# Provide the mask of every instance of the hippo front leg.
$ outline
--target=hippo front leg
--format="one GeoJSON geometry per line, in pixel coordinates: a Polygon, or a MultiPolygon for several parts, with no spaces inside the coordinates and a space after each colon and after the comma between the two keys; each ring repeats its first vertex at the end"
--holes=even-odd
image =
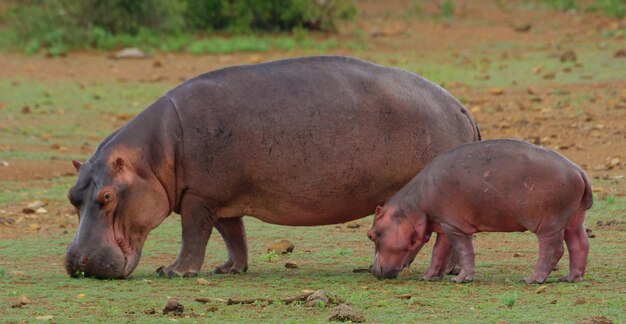
{"type": "Polygon", "coordinates": [[[245,228],[241,217],[236,218],[228,218],[220,219],[215,222],[215,228],[219,231],[222,236],[228,251],[228,260],[223,265],[216,267],[214,272],[217,274],[228,273],[239,274],[247,271],[248,267],[247,263],[248,257],[248,253],[245,232],[245,228]]]}
{"type": "Polygon", "coordinates": [[[214,213],[207,203],[203,199],[190,194],[185,195],[181,204],[182,240],[182,246],[178,256],[172,264],[166,267],[161,266],[156,270],[160,276],[175,277],[173,276],[191,277],[196,276],[199,272],[204,261],[206,247],[211,234],[214,223],[214,213]]]}
{"type": "Polygon", "coordinates": [[[437,280],[442,279],[448,269],[447,264],[451,256],[452,250],[452,246],[450,242],[447,238],[444,233],[438,233],[436,239],[435,244],[432,251],[431,263],[428,270],[423,274],[422,279],[427,280],[437,280]]]}
{"type": "Polygon", "coordinates": [[[459,274],[451,279],[452,282],[461,283],[469,282],[473,281],[475,269],[475,254],[472,242],[472,234],[463,233],[453,227],[446,224],[442,224],[442,227],[446,236],[449,240],[458,255],[461,267],[459,274]]]}

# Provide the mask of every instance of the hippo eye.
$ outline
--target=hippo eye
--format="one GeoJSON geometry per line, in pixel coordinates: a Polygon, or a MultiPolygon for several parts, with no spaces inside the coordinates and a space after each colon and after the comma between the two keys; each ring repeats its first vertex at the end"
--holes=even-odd
{"type": "Polygon", "coordinates": [[[105,201],[109,201],[112,197],[111,193],[107,192],[105,193],[104,193],[103,197],[105,201]]]}

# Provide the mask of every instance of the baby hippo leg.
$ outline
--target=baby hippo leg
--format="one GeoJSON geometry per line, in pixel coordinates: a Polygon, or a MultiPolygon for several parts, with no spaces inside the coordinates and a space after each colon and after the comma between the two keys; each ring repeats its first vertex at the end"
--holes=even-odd
{"type": "Polygon", "coordinates": [[[465,234],[446,224],[441,224],[445,234],[451,243],[459,258],[461,266],[459,274],[451,279],[452,282],[461,283],[469,282],[473,281],[475,269],[475,254],[472,242],[472,234],[465,234]]]}
{"type": "Polygon", "coordinates": [[[443,278],[447,269],[447,265],[448,259],[452,251],[452,246],[450,242],[447,238],[444,233],[438,233],[436,239],[435,244],[433,248],[430,267],[423,275],[422,278],[424,280],[438,280],[443,278]]]}
{"type": "Polygon", "coordinates": [[[539,257],[535,267],[535,272],[524,280],[528,283],[544,283],[562,256],[564,251],[563,244],[564,231],[562,230],[558,232],[547,234],[536,234],[539,241],[539,257]]]}
{"type": "Polygon", "coordinates": [[[585,272],[587,256],[589,251],[589,242],[583,225],[582,223],[567,227],[565,231],[565,242],[566,242],[569,254],[569,261],[570,267],[568,276],[560,278],[560,281],[575,282],[582,281],[585,272]]]}

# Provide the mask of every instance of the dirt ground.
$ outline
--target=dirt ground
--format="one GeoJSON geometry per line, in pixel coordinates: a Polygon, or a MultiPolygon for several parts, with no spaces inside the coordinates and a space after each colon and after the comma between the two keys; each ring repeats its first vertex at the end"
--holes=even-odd
{"type": "MultiPolygon", "coordinates": [[[[329,51],[325,54],[352,55],[386,65],[400,65],[407,59],[397,58],[405,52],[407,57],[423,57],[436,63],[459,63],[494,65],[515,57],[523,59],[534,53],[548,54],[545,60],[559,60],[567,49],[593,47],[626,48],[624,37],[626,22],[590,14],[561,13],[542,8],[512,8],[495,1],[457,1],[453,19],[420,19],[438,11],[435,1],[423,4],[419,18],[401,19],[411,7],[411,1],[359,1],[360,14],[356,22],[345,24],[337,35],[313,35],[318,38],[335,37],[342,44],[357,38],[363,39],[376,50],[356,53],[344,47],[329,51]],[[487,49],[510,43],[516,43],[513,49],[500,51],[497,57],[487,49]],[[531,26],[529,32],[520,32],[524,25],[531,26]]],[[[623,78],[603,79],[591,75],[576,82],[550,82],[550,74],[539,65],[527,73],[537,75],[540,85],[521,86],[513,83],[504,83],[496,87],[471,84],[452,79],[443,81],[443,86],[464,102],[477,120],[484,138],[509,137],[519,138],[555,149],[580,165],[593,177],[596,195],[623,197],[626,193],[623,179],[626,155],[626,58],[617,58],[624,68],[623,78]]],[[[254,63],[309,54],[303,50],[296,49],[288,52],[277,51],[197,56],[186,54],[157,53],[148,59],[136,60],[114,60],[102,52],[72,52],[68,56],[55,58],[8,53],[0,54],[0,80],[71,81],[79,84],[117,82],[120,87],[131,83],[156,82],[173,86],[197,74],[229,65],[254,63]]],[[[67,161],[51,161],[21,160],[12,162],[11,172],[4,172],[0,165],[0,181],[19,181],[42,180],[73,175],[73,170],[67,161]]],[[[63,201],[51,201],[51,207],[62,217],[39,216],[38,227],[0,225],[0,238],[13,237],[21,233],[36,232],[38,228],[73,223],[70,206],[63,201]]],[[[7,214],[18,214],[24,204],[7,204],[0,207],[7,214]]],[[[564,67],[560,74],[588,63],[574,60],[576,65],[564,67]]],[[[69,153],[84,153],[85,148],[69,148],[69,153]]],[[[479,73],[475,79],[490,77],[479,73]]],[[[51,150],[49,146],[39,150],[51,150]]]]}

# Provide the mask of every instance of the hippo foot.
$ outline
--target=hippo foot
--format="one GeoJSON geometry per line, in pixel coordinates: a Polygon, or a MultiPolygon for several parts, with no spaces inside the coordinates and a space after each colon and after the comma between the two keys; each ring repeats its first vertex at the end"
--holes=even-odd
{"type": "Polygon", "coordinates": [[[437,281],[443,279],[443,275],[439,275],[438,273],[428,271],[422,275],[422,279],[426,281],[437,281]]]}
{"type": "Polygon", "coordinates": [[[189,271],[182,274],[176,271],[172,270],[171,270],[167,267],[162,266],[158,268],[157,267],[156,271],[160,277],[165,277],[172,278],[179,277],[188,278],[195,277],[199,274],[197,272],[189,271]]]}
{"type": "Polygon", "coordinates": [[[442,276],[432,275],[425,275],[421,277],[423,278],[422,279],[426,281],[439,281],[443,279],[443,277],[442,276]]]}
{"type": "Polygon", "coordinates": [[[559,277],[559,282],[563,282],[572,283],[581,282],[583,281],[583,277],[581,276],[565,276],[560,278],[559,277]]]}
{"type": "Polygon", "coordinates": [[[451,277],[451,282],[458,283],[468,283],[473,281],[473,274],[464,273],[464,271],[461,271],[461,272],[459,275],[452,278],[451,277]]]}
{"type": "Polygon", "coordinates": [[[459,275],[460,271],[460,269],[458,268],[452,267],[454,268],[449,269],[446,274],[451,275],[459,275]]]}
{"type": "Polygon", "coordinates": [[[242,266],[240,265],[234,265],[232,261],[228,261],[222,265],[215,268],[214,271],[215,274],[241,274],[246,272],[248,268],[247,264],[242,266]]]}
{"type": "Polygon", "coordinates": [[[522,281],[528,284],[542,284],[546,282],[547,277],[543,276],[539,276],[531,275],[531,276],[524,278],[522,281]]]}

